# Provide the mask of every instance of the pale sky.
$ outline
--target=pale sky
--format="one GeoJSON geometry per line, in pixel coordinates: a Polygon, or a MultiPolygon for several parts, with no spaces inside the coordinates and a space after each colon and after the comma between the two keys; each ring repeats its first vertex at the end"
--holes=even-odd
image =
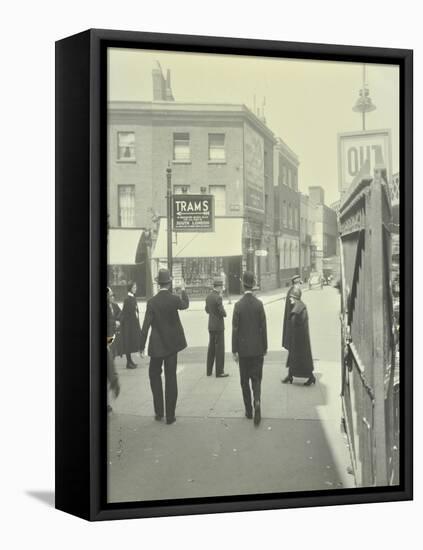
{"type": "MultiPolygon", "coordinates": [[[[152,101],[152,72],[156,60],[160,62],[165,76],[167,68],[171,70],[172,90],[176,101],[244,104],[252,110],[255,94],[256,106],[260,107],[265,96],[265,114],[268,126],[276,136],[281,137],[298,156],[300,162],[298,178],[300,191],[306,193],[310,185],[321,185],[325,190],[325,202],[329,204],[338,199],[337,136],[338,132],[361,131],[361,115],[352,111],[362,84],[362,65],[354,63],[300,60],[291,60],[257,57],[212,55],[126,49],[112,49],[109,56],[109,100],[152,101]]],[[[399,170],[399,70],[398,66],[366,64],[367,78],[371,98],[378,109],[366,115],[366,129],[391,129],[393,173],[399,170]]]]}

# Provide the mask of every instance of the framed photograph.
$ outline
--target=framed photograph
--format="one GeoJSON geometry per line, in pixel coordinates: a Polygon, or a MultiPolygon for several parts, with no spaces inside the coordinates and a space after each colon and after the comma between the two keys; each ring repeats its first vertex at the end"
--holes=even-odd
{"type": "Polygon", "coordinates": [[[406,500],[412,499],[412,52],[408,50],[98,30],[90,30],[56,42],[56,508],[89,520],[98,520],[406,500]]]}

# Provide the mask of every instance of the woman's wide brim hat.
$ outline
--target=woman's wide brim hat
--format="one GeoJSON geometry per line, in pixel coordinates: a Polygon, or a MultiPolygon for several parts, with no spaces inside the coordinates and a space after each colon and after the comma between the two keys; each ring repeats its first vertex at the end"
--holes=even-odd
{"type": "Polygon", "coordinates": [[[169,270],[165,268],[161,268],[163,269],[160,269],[156,278],[156,282],[159,284],[166,284],[170,283],[172,279],[171,279],[169,270]]]}
{"type": "Polygon", "coordinates": [[[292,284],[299,283],[301,284],[302,282],[300,275],[295,275],[291,278],[291,282],[292,284]]]}

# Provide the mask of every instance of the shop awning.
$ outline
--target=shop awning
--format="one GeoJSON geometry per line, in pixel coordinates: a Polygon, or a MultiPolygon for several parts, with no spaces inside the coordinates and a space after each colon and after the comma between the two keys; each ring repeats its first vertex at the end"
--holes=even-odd
{"type": "MultiPolygon", "coordinates": [[[[183,232],[173,233],[173,258],[192,258],[221,257],[242,256],[243,218],[215,218],[215,232],[183,232]]],[[[158,236],[152,257],[155,259],[162,259],[167,257],[167,219],[163,217],[160,221],[158,236]]]]}
{"type": "Polygon", "coordinates": [[[108,265],[133,265],[136,263],[136,259],[138,247],[143,234],[143,229],[122,228],[120,229],[110,229],[108,233],[108,265]]]}

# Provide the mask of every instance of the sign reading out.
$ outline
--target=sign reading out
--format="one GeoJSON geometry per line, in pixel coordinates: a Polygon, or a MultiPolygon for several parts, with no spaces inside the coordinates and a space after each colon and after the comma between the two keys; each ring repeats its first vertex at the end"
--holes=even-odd
{"type": "Polygon", "coordinates": [[[173,231],[178,232],[210,232],[214,231],[214,199],[212,195],[178,195],[172,196],[173,227],[173,231]]]}
{"type": "Polygon", "coordinates": [[[338,135],[338,155],[339,177],[339,188],[341,193],[347,191],[355,178],[363,176],[362,171],[365,167],[367,172],[366,176],[373,177],[375,168],[386,168],[387,177],[389,182],[391,175],[391,140],[389,130],[373,130],[368,131],[344,133],[338,135]]]}

